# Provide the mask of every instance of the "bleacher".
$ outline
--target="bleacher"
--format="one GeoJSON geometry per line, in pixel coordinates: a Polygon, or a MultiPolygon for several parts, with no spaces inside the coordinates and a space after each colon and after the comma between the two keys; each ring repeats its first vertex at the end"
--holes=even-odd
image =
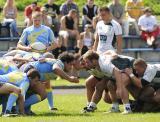
{"type": "MultiPolygon", "coordinates": [[[[141,40],[140,36],[130,35],[128,36],[123,36],[123,52],[122,54],[134,57],[135,58],[140,58],[140,57],[145,59],[148,62],[159,62],[160,60],[160,53],[159,55],[160,49],[158,48],[159,49],[154,49],[146,47],[147,46],[145,42],[141,40]]],[[[10,47],[14,47],[16,46],[19,39],[19,37],[13,37],[9,36],[7,37],[0,37],[0,56],[1,56],[5,53],[6,53],[9,48],[10,47]]],[[[20,31],[21,32],[23,31],[24,27],[22,26],[18,28],[20,31]]],[[[160,37],[156,40],[160,42],[160,37]]]]}
{"type": "MultiPolygon", "coordinates": [[[[145,42],[141,40],[140,36],[134,36],[130,35],[132,36],[123,36],[123,52],[122,54],[134,57],[135,58],[142,58],[146,60],[148,62],[160,62],[160,56],[159,51],[160,53],[160,48],[155,49],[151,48],[148,48],[145,42]]],[[[160,42],[160,37],[159,38],[158,36],[157,41],[160,42]]]]}

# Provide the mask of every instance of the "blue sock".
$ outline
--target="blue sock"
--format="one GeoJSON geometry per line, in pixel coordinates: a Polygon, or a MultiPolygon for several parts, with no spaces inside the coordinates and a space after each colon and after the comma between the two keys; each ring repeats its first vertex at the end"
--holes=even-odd
{"type": "Polygon", "coordinates": [[[12,111],[11,110],[18,97],[18,95],[14,93],[13,93],[11,94],[10,94],[9,98],[8,98],[6,110],[12,111]]]}
{"type": "Polygon", "coordinates": [[[52,89],[46,89],[47,93],[47,98],[50,110],[52,107],[53,109],[53,96],[52,89]]]}
{"type": "Polygon", "coordinates": [[[25,105],[24,103],[25,108],[26,108],[41,101],[41,99],[40,95],[36,94],[32,95],[28,98],[25,100],[25,105]]]}

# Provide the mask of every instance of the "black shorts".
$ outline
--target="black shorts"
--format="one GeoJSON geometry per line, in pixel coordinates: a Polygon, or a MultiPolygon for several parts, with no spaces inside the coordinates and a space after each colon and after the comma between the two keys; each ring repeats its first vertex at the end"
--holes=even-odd
{"type": "Polygon", "coordinates": [[[160,89],[160,83],[150,83],[148,86],[152,87],[155,91],[159,89],[160,89]]]}
{"type": "Polygon", "coordinates": [[[99,77],[94,76],[94,78],[95,78],[99,81],[101,81],[103,79],[110,80],[114,82],[116,82],[115,78],[111,77],[97,78],[99,77]]]}

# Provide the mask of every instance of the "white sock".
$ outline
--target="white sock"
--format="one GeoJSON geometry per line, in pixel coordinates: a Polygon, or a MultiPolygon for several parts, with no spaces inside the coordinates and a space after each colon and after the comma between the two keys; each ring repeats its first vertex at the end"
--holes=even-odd
{"type": "Polygon", "coordinates": [[[90,102],[89,106],[91,106],[95,108],[96,108],[96,104],[94,102],[90,102]]]}
{"type": "Polygon", "coordinates": [[[87,108],[90,104],[90,102],[87,102],[87,108]]]}
{"type": "Polygon", "coordinates": [[[119,109],[119,103],[118,102],[114,102],[113,104],[112,102],[112,108],[119,109]]]}
{"type": "Polygon", "coordinates": [[[125,104],[124,105],[124,110],[129,111],[131,111],[131,108],[129,103],[125,104]]]}

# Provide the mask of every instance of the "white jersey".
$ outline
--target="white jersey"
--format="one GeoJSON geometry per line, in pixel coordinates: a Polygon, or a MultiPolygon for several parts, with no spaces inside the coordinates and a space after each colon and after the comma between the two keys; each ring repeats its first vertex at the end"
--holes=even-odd
{"type": "Polygon", "coordinates": [[[99,62],[100,70],[96,69],[91,69],[89,72],[90,74],[94,76],[99,78],[108,77],[112,77],[113,73],[113,69],[116,67],[111,63],[112,58],[110,56],[104,55],[100,55],[98,62],[99,62]]]}
{"type": "Polygon", "coordinates": [[[160,64],[148,64],[143,76],[142,79],[148,82],[149,82],[149,83],[154,81],[155,82],[159,82],[160,84],[160,64]]]}
{"type": "Polygon", "coordinates": [[[100,21],[98,22],[96,27],[96,31],[99,37],[99,41],[98,45],[97,50],[98,53],[102,53],[108,50],[115,50],[114,45],[116,41],[116,36],[118,35],[122,35],[122,29],[119,23],[114,20],[113,19],[110,23],[106,24],[105,25],[104,21],[100,21]]]}

